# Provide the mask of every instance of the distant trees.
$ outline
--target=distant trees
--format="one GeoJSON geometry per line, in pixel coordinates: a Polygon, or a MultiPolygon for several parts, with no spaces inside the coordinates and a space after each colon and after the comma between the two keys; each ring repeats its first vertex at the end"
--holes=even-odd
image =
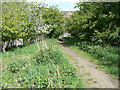
{"type": "MultiPolygon", "coordinates": [[[[55,37],[55,38],[59,36],[63,31],[63,20],[62,15],[56,7],[54,7],[46,8],[46,5],[44,5],[36,3],[18,2],[3,2],[2,5],[2,40],[3,52],[5,52],[5,45],[4,47],[6,40],[9,43],[11,41],[22,39],[23,39],[23,44],[26,45],[30,43],[32,39],[33,40],[39,38],[43,36],[55,37]]],[[[12,47],[12,42],[11,45],[12,47]]]]}
{"type": "Polygon", "coordinates": [[[42,15],[42,17],[45,21],[46,24],[51,25],[52,25],[52,28],[49,34],[48,33],[48,37],[52,38],[50,37],[58,38],[62,33],[63,35],[64,29],[65,31],[64,26],[64,19],[62,14],[56,6],[52,6],[48,8],[47,7],[43,10],[44,12],[42,15]]]}
{"type": "Polygon", "coordinates": [[[79,10],[71,16],[71,18],[67,20],[67,30],[73,35],[78,37],[83,40],[92,41],[97,42],[95,43],[109,44],[107,43],[114,45],[118,45],[120,42],[120,27],[119,22],[118,22],[120,17],[119,10],[119,2],[88,2],[90,3],[84,2],[80,2],[76,4],[76,7],[80,9],[79,10]]]}

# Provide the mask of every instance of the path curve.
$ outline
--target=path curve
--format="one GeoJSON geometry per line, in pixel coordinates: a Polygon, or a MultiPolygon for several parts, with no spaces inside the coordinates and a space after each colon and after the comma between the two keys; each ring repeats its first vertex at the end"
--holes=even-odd
{"type": "Polygon", "coordinates": [[[60,45],[62,50],[63,51],[67,54],[72,57],[73,60],[70,61],[71,64],[75,66],[81,67],[81,69],[80,67],[78,71],[80,75],[81,74],[84,76],[81,78],[85,79],[83,80],[84,82],[86,78],[87,79],[90,81],[91,81],[87,88],[94,88],[92,87],[99,88],[118,88],[118,80],[113,79],[108,75],[104,73],[104,72],[97,69],[96,68],[97,65],[93,64],[94,63],[88,62],[90,61],[82,57],[74,51],[69,48],[62,45],[60,45]],[[83,75],[86,73],[90,74],[87,76],[83,75]],[[92,82],[93,80],[93,84],[92,82]]]}

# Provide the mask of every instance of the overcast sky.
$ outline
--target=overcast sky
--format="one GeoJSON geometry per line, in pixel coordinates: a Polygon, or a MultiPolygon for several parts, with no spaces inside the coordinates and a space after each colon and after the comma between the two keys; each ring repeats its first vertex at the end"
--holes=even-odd
{"type": "Polygon", "coordinates": [[[75,3],[79,2],[79,0],[28,0],[30,3],[31,1],[34,2],[32,1],[40,3],[38,2],[44,2],[50,6],[53,5],[58,5],[58,8],[63,11],[74,11],[78,9],[74,9],[75,3]]]}

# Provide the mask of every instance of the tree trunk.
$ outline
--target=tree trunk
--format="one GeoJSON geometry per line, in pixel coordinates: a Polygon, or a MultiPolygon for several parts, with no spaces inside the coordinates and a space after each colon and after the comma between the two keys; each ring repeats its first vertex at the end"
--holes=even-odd
{"type": "Polygon", "coordinates": [[[4,54],[5,52],[5,43],[6,42],[2,41],[2,50],[4,54]]]}
{"type": "Polygon", "coordinates": [[[10,47],[9,46],[9,42],[11,41],[8,41],[6,48],[10,47]]]}
{"type": "Polygon", "coordinates": [[[12,40],[12,46],[14,46],[14,40],[12,40]]]}
{"type": "Polygon", "coordinates": [[[119,9],[118,13],[119,15],[118,22],[118,26],[120,26],[120,0],[119,2],[119,9]]]}
{"type": "Polygon", "coordinates": [[[12,47],[12,40],[10,40],[10,47],[12,47]]]}
{"type": "Polygon", "coordinates": [[[0,36],[0,52],[2,52],[2,38],[0,36]]]}
{"type": "Polygon", "coordinates": [[[23,42],[23,46],[26,46],[27,45],[27,41],[24,37],[23,42]]]}
{"type": "Polygon", "coordinates": [[[16,39],[15,41],[17,48],[18,46],[17,40],[16,39]]]}
{"type": "Polygon", "coordinates": [[[0,43],[0,52],[2,52],[2,40],[0,43]]]}

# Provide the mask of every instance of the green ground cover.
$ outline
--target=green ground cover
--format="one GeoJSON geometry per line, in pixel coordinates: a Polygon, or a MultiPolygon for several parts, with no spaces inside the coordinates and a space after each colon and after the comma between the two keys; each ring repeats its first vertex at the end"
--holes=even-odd
{"type": "Polygon", "coordinates": [[[6,53],[2,54],[2,88],[32,88],[30,87],[37,88],[83,88],[84,86],[81,81],[81,80],[77,75],[75,72],[75,69],[71,66],[66,58],[60,50],[56,42],[58,41],[54,39],[50,39],[43,42],[37,42],[32,44],[25,47],[20,47],[6,51],[6,53]]]}

